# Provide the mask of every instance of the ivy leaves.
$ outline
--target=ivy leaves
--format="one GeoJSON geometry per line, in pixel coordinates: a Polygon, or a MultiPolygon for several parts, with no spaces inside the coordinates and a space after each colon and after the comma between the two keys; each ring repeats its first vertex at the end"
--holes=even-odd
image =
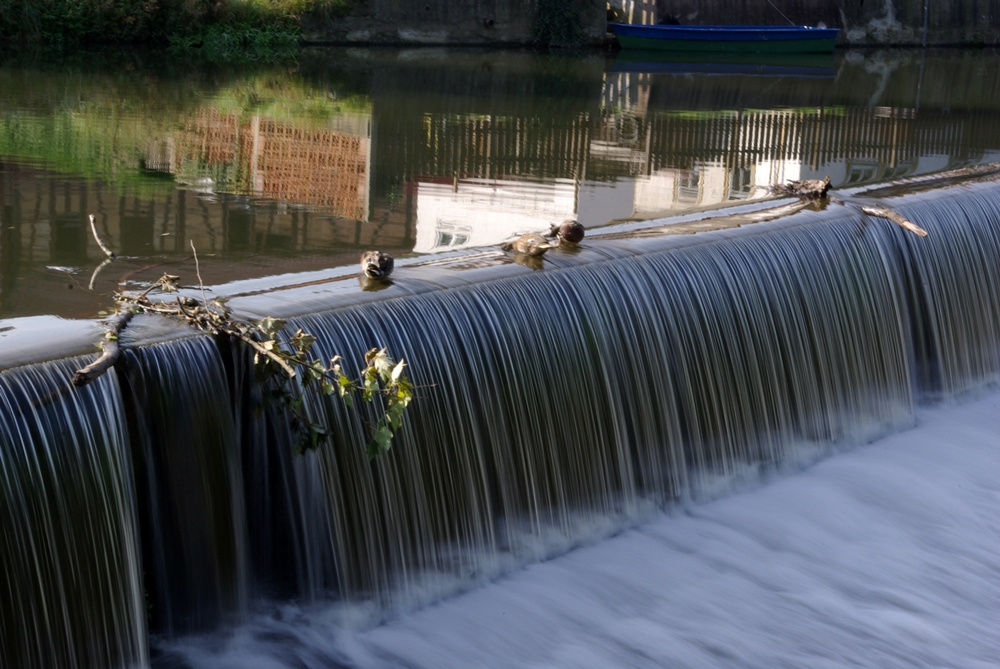
{"type": "Polygon", "coordinates": [[[384,348],[372,348],[364,355],[364,365],[357,378],[351,378],[343,369],[341,356],[334,356],[327,364],[313,354],[313,348],[317,341],[316,337],[300,329],[289,337],[285,333],[288,323],[283,319],[268,317],[257,320],[240,320],[234,316],[223,296],[201,301],[188,297],[179,297],[172,302],[150,300],[147,296],[153,289],[168,294],[178,292],[180,277],[166,274],[142,293],[118,293],[115,297],[121,309],[137,313],[151,313],[178,318],[207,333],[236,339],[252,349],[255,381],[260,385],[263,404],[287,411],[292,418],[292,429],[297,434],[296,453],[318,448],[329,439],[329,429],[310,419],[304,407],[307,395],[326,396],[337,395],[348,408],[353,408],[356,394],[366,403],[378,403],[384,410],[374,426],[365,453],[371,460],[389,451],[394,434],[402,425],[405,410],[414,397],[414,387],[404,371],[407,366],[403,360],[394,361],[384,348]]]}
{"type": "MultiPolygon", "coordinates": [[[[317,338],[299,328],[284,344],[278,337],[288,323],[281,319],[267,317],[255,323],[256,329],[268,338],[258,344],[272,356],[280,357],[285,365],[269,366],[267,357],[261,362],[261,354],[255,355],[255,362],[265,365],[266,380],[279,377],[282,371],[289,378],[299,377],[303,392],[313,392],[327,396],[337,395],[349,409],[354,407],[354,395],[360,394],[363,402],[372,403],[378,398],[382,398],[385,411],[376,424],[365,452],[369,459],[375,459],[389,450],[394,432],[402,426],[403,414],[414,395],[414,387],[404,372],[407,365],[404,360],[394,361],[384,348],[372,348],[364,356],[365,366],[355,380],[343,372],[341,356],[334,356],[327,365],[311,353],[317,338]]],[[[277,396],[296,417],[296,429],[300,434],[295,448],[297,452],[316,448],[327,440],[329,434],[325,427],[310,420],[303,413],[303,395],[285,391],[277,396]]]]}
{"type": "Polygon", "coordinates": [[[414,395],[414,389],[412,384],[403,372],[407,364],[402,359],[396,363],[388,355],[385,349],[372,348],[365,356],[366,368],[361,372],[362,386],[362,396],[365,401],[369,401],[377,394],[381,394],[385,404],[385,412],[376,425],[374,434],[366,450],[366,455],[372,460],[389,450],[394,431],[401,427],[403,414],[414,395]]]}

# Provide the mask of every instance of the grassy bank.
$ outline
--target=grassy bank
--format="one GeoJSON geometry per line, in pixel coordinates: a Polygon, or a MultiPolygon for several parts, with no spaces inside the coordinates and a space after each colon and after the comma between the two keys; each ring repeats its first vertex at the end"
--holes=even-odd
{"type": "Polygon", "coordinates": [[[106,44],[138,44],[169,47],[176,52],[202,56],[210,60],[274,60],[297,47],[300,22],[306,16],[329,18],[344,15],[355,0],[0,0],[0,44],[12,49],[64,49],[106,44]]]}

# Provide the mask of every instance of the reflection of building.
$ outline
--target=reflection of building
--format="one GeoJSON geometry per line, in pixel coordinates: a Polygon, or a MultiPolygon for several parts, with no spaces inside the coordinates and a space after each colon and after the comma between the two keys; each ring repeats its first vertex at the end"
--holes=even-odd
{"type": "Polygon", "coordinates": [[[447,182],[420,181],[417,185],[417,215],[415,252],[425,253],[467,247],[494,245],[525,232],[544,232],[553,224],[574,216],[576,204],[576,184],[570,180],[521,181],[473,179],[455,180],[447,182]]]}
{"type": "Polygon", "coordinates": [[[288,122],[255,115],[245,118],[211,109],[201,109],[184,128],[162,142],[152,144],[147,150],[146,166],[183,177],[204,178],[205,172],[213,174],[224,189],[297,203],[322,207],[334,215],[357,220],[367,220],[369,211],[369,189],[371,166],[371,117],[366,114],[336,116],[321,125],[288,122]]]}
{"type": "MultiPolygon", "coordinates": [[[[606,74],[596,107],[567,103],[495,113],[454,112],[478,106],[440,104],[437,112],[424,111],[428,103],[418,96],[399,105],[375,105],[376,114],[341,115],[327,121],[294,123],[261,116],[241,116],[203,109],[176,134],[147,151],[147,167],[166,170],[197,186],[197,178],[212,177],[203,190],[263,195],[280,202],[307,205],[324,214],[357,222],[339,226],[333,241],[354,247],[388,238],[414,241],[417,252],[497,243],[521,232],[542,229],[577,212],[588,227],[624,217],[650,217],[768,195],[768,186],[792,179],[830,176],[836,188],[955,166],[954,154],[964,160],[969,151],[955,148],[970,133],[959,123],[938,113],[879,107],[802,107],[735,111],[695,105],[674,109],[664,106],[679,77],[628,71],[606,74]],[[397,228],[417,234],[384,235],[382,231],[397,228]]],[[[303,246],[290,222],[280,235],[268,224],[266,238],[295,249],[303,246]]],[[[230,248],[255,248],[242,233],[231,237],[230,248]]],[[[237,231],[247,215],[233,208],[227,219],[237,231]]]]}
{"type": "MultiPolygon", "coordinates": [[[[662,168],[648,175],[636,178],[633,215],[637,217],[652,217],[677,209],[690,209],[719,204],[729,201],[749,199],[767,194],[767,190],[758,188],[754,181],[757,166],[732,168],[722,163],[705,162],[696,164],[689,169],[662,168]]],[[[799,178],[795,175],[787,178],[799,178]]]]}

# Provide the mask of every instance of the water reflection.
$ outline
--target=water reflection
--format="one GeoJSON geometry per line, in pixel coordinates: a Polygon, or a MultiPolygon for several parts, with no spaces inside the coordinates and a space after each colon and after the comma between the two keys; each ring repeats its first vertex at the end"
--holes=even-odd
{"type": "Polygon", "coordinates": [[[1000,63],[996,53],[851,53],[810,63],[679,63],[483,52],[349,50],[306,52],[297,68],[246,72],[157,72],[148,68],[0,66],[0,302],[0,314],[88,316],[107,305],[107,295],[119,285],[152,280],[170,266],[173,273],[192,276],[191,241],[202,255],[205,281],[211,283],[353,263],[360,249],[378,247],[400,255],[485,246],[576,216],[589,228],[628,218],[647,218],[769,196],[768,186],[791,179],[830,176],[836,189],[1000,159],[1000,85],[991,75],[1000,63]],[[124,258],[91,278],[102,257],[85,221],[95,212],[101,233],[124,258]]]}
{"type": "Polygon", "coordinates": [[[179,184],[197,187],[206,192],[213,192],[218,182],[227,190],[248,193],[277,200],[322,208],[333,216],[367,221],[371,155],[371,111],[338,114],[319,124],[304,123],[297,119],[284,119],[255,114],[247,116],[208,107],[198,109],[185,127],[149,144],[143,157],[143,167],[173,175],[179,184]]]}
{"type": "Polygon", "coordinates": [[[945,170],[997,158],[996,112],[953,115],[950,109],[917,111],[914,107],[821,105],[799,108],[716,110],[662,109],[656,103],[671,87],[675,78],[625,72],[606,77],[601,132],[591,146],[591,153],[635,178],[632,217],[649,218],[668,213],[768,196],[770,186],[790,180],[830,177],[835,189],[945,170]]]}
{"type": "Polygon", "coordinates": [[[486,179],[456,179],[444,183],[428,180],[415,182],[417,206],[415,253],[426,253],[468,247],[495,245],[524,233],[545,230],[552,224],[574,216],[576,209],[576,181],[567,179],[536,180],[486,179]]]}

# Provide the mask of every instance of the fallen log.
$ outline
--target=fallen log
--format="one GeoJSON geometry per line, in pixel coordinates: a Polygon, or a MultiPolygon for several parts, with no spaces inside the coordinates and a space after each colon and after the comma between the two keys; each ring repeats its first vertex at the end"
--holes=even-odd
{"type": "Polygon", "coordinates": [[[863,206],[861,211],[870,216],[887,219],[895,223],[904,229],[917,235],[925,238],[928,234],[925,230],[895,211],[886,208],[863,206]]]}
{"type": "Polygon", "coordinates": [[[107,321],[108,326],[105,330],[102,355],[95,361],[77,371],[73,376],[71,380],[72,385],[76,387],[83,387],[101,375],[115,364],[120,355],[119,335],[133,316],[133,312],[125,308],[107,321]]]}

